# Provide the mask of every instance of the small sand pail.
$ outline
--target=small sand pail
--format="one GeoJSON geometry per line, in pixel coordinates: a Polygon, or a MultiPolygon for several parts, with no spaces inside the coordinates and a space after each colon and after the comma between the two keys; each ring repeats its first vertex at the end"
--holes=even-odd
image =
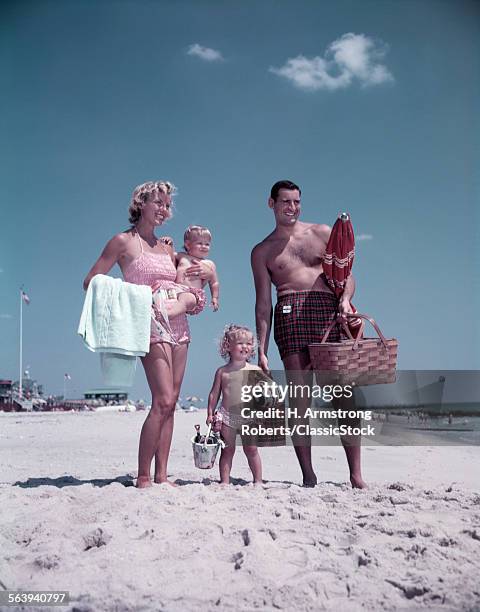
{"type": "Polygon", "coordinates": [[[206,444],[203,442],[195,442],[195,436],[192,440],[194,463],[197,468],[204,469],[210,469],[214,466],[217,454],[220,447],[220,443],[210,444],[206,444]]]}

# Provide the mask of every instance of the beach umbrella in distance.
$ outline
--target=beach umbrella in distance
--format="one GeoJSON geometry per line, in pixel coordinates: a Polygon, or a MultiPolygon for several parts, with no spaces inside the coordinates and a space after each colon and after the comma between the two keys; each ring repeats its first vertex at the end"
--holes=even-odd
{"type": "MultiPolygon", "coordinates": [[[[353,228],[349,213],[343,212],[338,217],[332,229],[325,253],[323,264],[323,269],[328,284],[338,298],[343,294],[348,277],[350,276],[353,264],[355,252],[355,241],[353,228]]],[[[353,336],[355,336],[361,325],[361,319],[348,319],[348,325],[353,336]]],[[[357,311],[351,303],[353,313],[357,311]]]]}

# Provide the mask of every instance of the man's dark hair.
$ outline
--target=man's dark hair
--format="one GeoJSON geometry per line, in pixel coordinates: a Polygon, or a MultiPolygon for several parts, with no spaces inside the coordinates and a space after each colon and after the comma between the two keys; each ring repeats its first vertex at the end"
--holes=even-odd
{"type": "Polygon", "coordinates": [[[270,196],[275,202],[281,189],[294,190],[298,190],[301,196],[301,190],[296,184],[291,181],[287,180],[282,180],[277,182],[272,186],[270,196]]]}

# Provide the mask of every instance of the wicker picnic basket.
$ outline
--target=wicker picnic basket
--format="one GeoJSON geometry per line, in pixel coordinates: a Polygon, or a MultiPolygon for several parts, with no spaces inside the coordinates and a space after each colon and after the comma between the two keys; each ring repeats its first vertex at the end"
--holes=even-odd
{"type": "Polygon", "coordinates": [[[375,321],[370,317],[357,312],[352,315],[348,314],[347,317],[362,318],[362,324],[356,338],[353,338],[348,326],[342,320],[340,316],[335,316],[326,331],[320,343],[313,343],[309,345],[309,350],[312,368],[317,373],[317,381],[324,383],[353,384],[361,386],[367,385],[393,383],[396,379],[396,369],[398,342],[393,338],[386,340],[375,321]],[[328,336],[337,323],[342,326],[349,339],[339,342],[327,342],[328,336]],[[369,321],[377,333],[379,338],[367,338],[363,336],[365,321],[369,321]]]}

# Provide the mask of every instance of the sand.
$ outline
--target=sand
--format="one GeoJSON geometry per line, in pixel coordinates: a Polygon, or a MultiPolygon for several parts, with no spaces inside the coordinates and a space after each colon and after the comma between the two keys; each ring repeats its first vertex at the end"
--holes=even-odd
{"type": "Polygon", "coordinates": [[[373,447],[364,449],[364,474],[369,490],[352,490],[347,482],[346,464],[341,447],[315,447],[312,454],[321,484],[314,489],[300,488],[300,472],[292,448],[261,449],[266,484],[253,488],[244,455],[238,448],[233,469],[234,485],[224,488],[217,485],[218,470],[202,471],[194,468],[190,443],[194,423],[204,421],[205,412],[177,415],[169,472],[180,486],[156,485],[140,492],[131,485],[135,476],[137,441],[145,413],[106,413],[0,414],[0,557],[0,589],[69,590],[70,605],[53,610],[91,611],[290,610],[480,610],[480,488],[479,447],[373,447]]]}

